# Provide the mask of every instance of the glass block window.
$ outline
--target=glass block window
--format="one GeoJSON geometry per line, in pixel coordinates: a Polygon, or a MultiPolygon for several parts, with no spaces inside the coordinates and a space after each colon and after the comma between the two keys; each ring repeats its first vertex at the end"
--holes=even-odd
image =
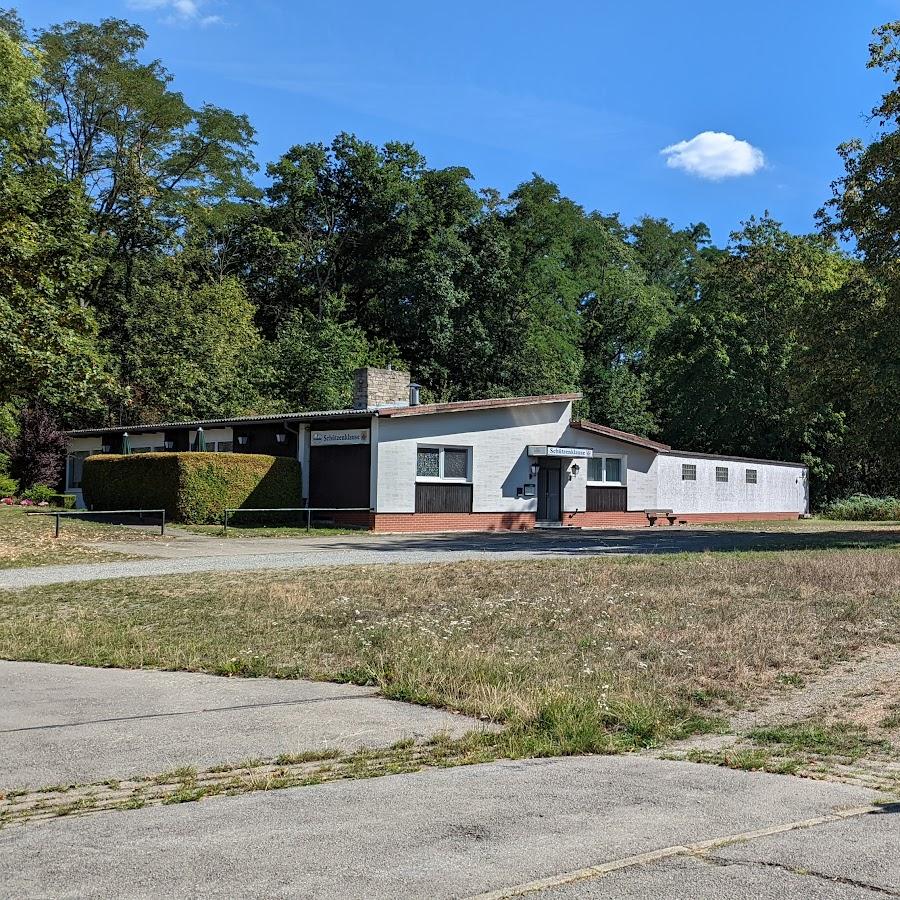
{"type": "Polygon", "coordinates": [[[593,457],[588,459],[588,480],[594,482],[603,482],[603,461],[602,457],[593,457]]]}
{"type": "Polygon", "coordinates": [[[436,448],[418,448],[417,455],[417,468],[416,473],[418,477],[440,477],[440,450],[436,448]]]}
{"type": "Polygon", "coordinates": [[[608,482],[621,482],[621,460],[618,458],[606,458],[605,463],[605,480],[608,482]]]}
{"type": "Polygon", "coordinates": [[[696,481],[697,472],[697,468],[695,464],[682,464],[682,480],[687,481],[696,481]]]}
{"type": "Polygon", "coordinates": [[[443,454],[444,458],[443,478],[466,478],[468,474],[468,451],[463,449],[445,449],[443,454]]]}
{"type": "Polygon", "coordinates": [[[747,469],[745,472],[745,479],[746,483],[751,484],[757,484],[758,480],[758,473],[756,469],[747,469]]]}
{"type": "Polygon", "coordinates": [[[717,466],[715,472],[716,482],[724,483],[729,481],[729,471],[727,467],[723,467],[717,466]]]}

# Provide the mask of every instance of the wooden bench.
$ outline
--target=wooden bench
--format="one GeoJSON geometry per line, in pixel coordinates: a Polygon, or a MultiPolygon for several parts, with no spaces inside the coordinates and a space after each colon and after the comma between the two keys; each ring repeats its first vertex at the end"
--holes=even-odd
{"type": "Polygon", "coordinates": [[[677,518],[672,509],[646,509],[644,511],[650,525],[654,526],[659,518],[663,518],[667,519],[670,526],[674,525],[677,518]]]}

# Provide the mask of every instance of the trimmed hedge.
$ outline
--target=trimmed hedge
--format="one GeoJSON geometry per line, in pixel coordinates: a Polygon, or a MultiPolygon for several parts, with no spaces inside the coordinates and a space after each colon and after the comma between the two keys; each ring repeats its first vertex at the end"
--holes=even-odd
{"type": "Polygon", "coordinates": [[[877,521],[889,521],[900,520],[900,498],[890,497],[873,497],[861,494],[857,494],[844,499],[832,502],[825,507],[822,513],[824,518],[838,520],[877,521]]]}
{"type": "Polygon", "coordinates": [[[94,455],[85,459],[82,480],[83,497],[88,508],[97,510],[165,508],[168,519],[178,522],[205,524],[221,522],[225,508],[267,508],[298,507],[301,502],[301,475],[299,462],[294,459],[255,454],[188,452],[166,452],[122,455],[94,455]]]}

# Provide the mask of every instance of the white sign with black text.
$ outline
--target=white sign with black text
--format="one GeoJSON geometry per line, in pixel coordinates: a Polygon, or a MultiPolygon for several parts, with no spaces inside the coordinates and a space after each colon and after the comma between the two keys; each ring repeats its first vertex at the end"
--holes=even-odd
{"type": "Polygon", "coordinates": [[[344,430],[320,431],[311,431],[311,444],[314,447],[370,444],[370,429],[346,429],[344,430]]]}

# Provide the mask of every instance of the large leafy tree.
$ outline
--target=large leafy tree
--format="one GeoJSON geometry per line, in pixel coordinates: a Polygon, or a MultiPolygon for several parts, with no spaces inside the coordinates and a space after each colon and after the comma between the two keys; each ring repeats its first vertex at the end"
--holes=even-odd
{"type": "Polygon", "coordinates": [[[96,411],[110,385],[96,342],[96,324],[89,310],[84,308],[83,293],[94,272],[85,203],[78,187],[67,183],[54,168],[45,135],[46,117],[34,87],[41,74],[42,59],[33,48],[15,38],[9,17],[0,31],[0,340],[5,350],[0,356],[0,404],[17,400],[38,401],[65,412],[69,422],[96,411]]]}
{"type": "Polygon", "coordinates": [[[840,426],[838,415],[811,392],[804,364],[814,359],[807,353],[808,333],[805,323],[809,311],[843,283],[847,262],[821,238],[790,236],[773,218],[749,219],[743,230],[734,234],[728,253],[720,257],[704,275],[698,300],[681,308],[669,327],[660,333],[654,351],[660,363],[655,380],[655,395],[665,437],[673,443],[702,450],[808,461],[819,474],[826,474],[821,461],[840,426]]]}

